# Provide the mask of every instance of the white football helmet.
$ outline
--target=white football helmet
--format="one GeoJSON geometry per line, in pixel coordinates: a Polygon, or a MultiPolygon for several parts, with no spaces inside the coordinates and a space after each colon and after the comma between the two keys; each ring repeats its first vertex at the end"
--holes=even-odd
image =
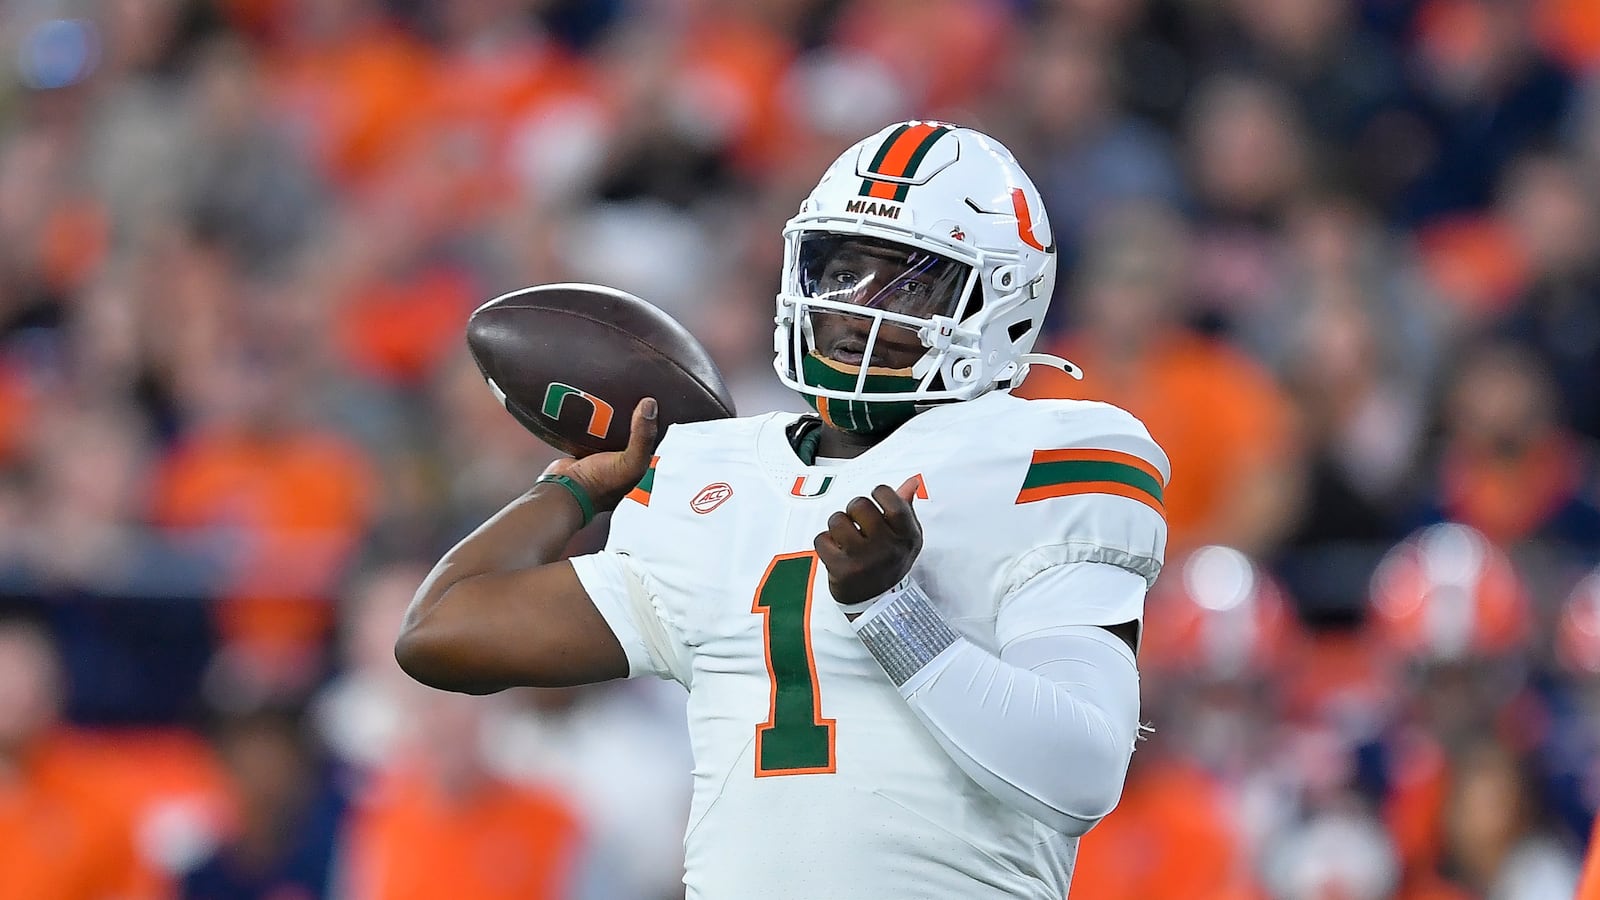
{"type": "Polygon", "coordinates": [[[912,121],[889,126],[849,148],[832,164],[784,230],[786,245],[782,287],[777,297],[775,370],[785,385],[808,396],[826,420],[832,409],[899,406],[908,414],[924,404],[972,399],[988,391],[1018,385],[1030,364],[1050,364],[1081,378],[1074,365],[1031,351],[1047,311],[1056,276],[1055,240],[1040,195],[1011,153],[1002,144],[977,131],[937,122],[912,121]],[[884,358],[890,346],[914,351],[919,343],[924,352],[914,360],[902,351],[898,365],[884,358]],[[820,323],[827,320],[838,337],[825,347],[820,323]]]}

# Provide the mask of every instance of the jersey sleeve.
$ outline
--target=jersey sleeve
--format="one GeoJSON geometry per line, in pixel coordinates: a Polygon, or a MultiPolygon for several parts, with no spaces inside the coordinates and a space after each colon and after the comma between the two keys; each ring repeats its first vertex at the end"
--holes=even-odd
{"type": "Polygon", "coordinates": [[[1002,653],[1007,646],[1019,640],[1051,634],[1061,629],[1079,626],[1113,626],[1132,621],[1142,623],[1147,586],[1143,578],[1126,569],[1099,562],[1077,562],[1048,568],[1018,588],[1004,600],[996,618],[996,642],[1002,653]]]}
{"type": "Polygon", "coordinates": [[[691,668],[689,651],[663,605],[660,578],[674,562],[670,539],[672,528],[655,492],[664,459],[673,459],[673,449],[681,440],[678,427],[668,429],[640,482],[621,500],[611,516],[605,550],[570,560],[585,589],[627,653],[631,677],[651,675],[689,685],[691,668]]]}
{"type": "Polygon", "coordinates": [[[1025,551],[1015,557],[1001,581],[1001,596],[1010,596],[1053,568],[1083,563],[1106,564],[1140,576],[1147,588],[1153,584],[1163,564],[1167,535],[1163,495],[1171,473],[1168,458],[1137,419],[1117,407],[1096,403],[1047,408],[1028,454],[1013,471],[1002,500],[1009,500],[1025,551]]]}
{"type": "Polygon", "coordinates": [[[649,675],[677,681],[688,687],[690,668],[684,648],[675,631],[662,615],[658,601],[647,585],[647,578],[633,558],[626,553],[609,550],[572,558],[570,562],[585,590],[625,651],[629,664],[629,678],[649,675]]]}

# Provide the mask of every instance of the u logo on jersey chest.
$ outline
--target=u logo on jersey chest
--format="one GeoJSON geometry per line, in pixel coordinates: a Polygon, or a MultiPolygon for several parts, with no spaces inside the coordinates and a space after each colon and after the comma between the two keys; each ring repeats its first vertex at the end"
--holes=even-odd
{"type": "Polygon", "coordinates": [[[807,498],[820,496],[827,492],[834,480],[834,476],[803,475],[796,478],[789,493],[793,496],[807,498]]]}
{"type": "MultiPolygon", "coordinates": [[[[791,496],[807,498],[820,496],[828,491],[834,480],[834,476],[804,475],[796,477],[790,491],[791,496]]],[[[915,477],[917,484],[915,491],[915,498],[923,500],[929,499],[925,481],[919,472],[915,477]]]]}

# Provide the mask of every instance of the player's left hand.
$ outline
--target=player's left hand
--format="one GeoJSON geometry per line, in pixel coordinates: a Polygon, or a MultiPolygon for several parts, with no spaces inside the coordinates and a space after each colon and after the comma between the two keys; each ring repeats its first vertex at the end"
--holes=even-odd
{"type": "Polygon", "coordinates": [[[911,506],[918,481],[912,476],[896,490],[884,485],[874,487],[870,498],[858,496],[829,518],[827,529],[816,536],[813,546],[828,573],[830,592],[837,602],[847,604],[862,602],[884,593],[907,575],[922,547],[922,529],[911,506]]]}

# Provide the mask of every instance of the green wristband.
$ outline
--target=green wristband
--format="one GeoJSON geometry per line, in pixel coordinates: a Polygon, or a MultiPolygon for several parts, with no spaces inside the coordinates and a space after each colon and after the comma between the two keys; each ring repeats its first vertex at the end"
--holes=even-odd
{"type": "Polygon", "coordinates": [[[565,488],[572,496],[577,503],[583,516],[582,526],[586,526],[592,522],[596,514],[595,508],[592,500],[585,489],[573,479],[565,475],[556,474],[554,475],[544,475],[537,479],[536,484],[551,483],[557,484],[565,488]]]}

